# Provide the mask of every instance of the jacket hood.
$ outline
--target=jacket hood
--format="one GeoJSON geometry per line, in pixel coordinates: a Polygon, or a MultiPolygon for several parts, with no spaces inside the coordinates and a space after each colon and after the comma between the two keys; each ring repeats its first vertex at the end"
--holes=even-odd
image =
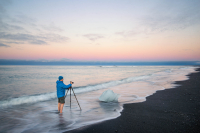
{"type": "Polygon", "coordinates": [[[61,81],[57,80],[56,83],[62,83],[64,81],[61,81]]]}

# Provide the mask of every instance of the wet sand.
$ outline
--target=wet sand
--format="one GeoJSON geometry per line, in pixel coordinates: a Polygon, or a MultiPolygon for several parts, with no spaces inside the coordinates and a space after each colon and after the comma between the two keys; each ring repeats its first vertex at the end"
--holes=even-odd
{"type": "Polygon", "coordinates": [[[189,74],[189,80],[175,82],[180,86],[172,89],[168,89],[160,91],[158,91],[154,94],[148,97],[145,102],[139,103],[125,104],[123,107],[123,111],[121,112],[121,116],[115,119],[110,120],[95,124],[87,126],[67,132],[68,133],[116,133],[114,132],[123,133],[134,133],[134,132],[138,133],[142,132],[147,133],[160,133],[158,132],[167,133],[179,133],[177,132],[186,133],[190,132],[195,133],[199,133],[200,129],[200,72],[200,67],[197,69],[198,73],[189,74]]]}

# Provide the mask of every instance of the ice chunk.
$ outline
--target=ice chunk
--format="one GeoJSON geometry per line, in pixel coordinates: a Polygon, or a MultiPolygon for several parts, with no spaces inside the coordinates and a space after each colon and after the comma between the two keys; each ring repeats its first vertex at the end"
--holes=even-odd
{"type": "Polygon", "coordinates": [[[120,95],[115,93],[111,90],[106,90],[106,92],[105,90],[99,98],[100,101],[107,102],[118,102],[118,98],[120,95]]]}

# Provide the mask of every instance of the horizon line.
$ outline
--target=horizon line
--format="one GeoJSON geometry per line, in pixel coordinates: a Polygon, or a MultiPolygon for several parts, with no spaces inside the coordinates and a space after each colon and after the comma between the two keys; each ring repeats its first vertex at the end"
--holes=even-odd
{"type": "Polygon", "coordinates": [[[154,65],[200,65],[200,61],[75,61],[69,60],[65,61],[59,60],[61,61],[56,60],[52,61],[48,61],[32,60],[28,60],[4,59],[0,59],[0,65],[80,65],[93,65],[91,66],[97,65],[101,66],[102,65],[109,65],[113,66],[120,65],[154,65]]]}

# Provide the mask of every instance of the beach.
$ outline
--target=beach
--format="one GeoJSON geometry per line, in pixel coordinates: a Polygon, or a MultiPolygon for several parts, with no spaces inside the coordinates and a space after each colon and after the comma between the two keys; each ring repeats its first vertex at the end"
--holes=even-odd
{"type": "Polygon", "coordinates": [[[123,108],[124,108],[119,117],[115,119],[105,121],[73,130],[66,132],[67,133],[112,133],[116,132],[123,133],[127,132],[128,133],[138,132],[153,133],[163,132],[164,133],[178,133],[176,132],[186,133],[190,132],[194,133],[198,133],[200,128],[200,95],[199,97],[200,91],[200,68],[196,69],[197,73],[192,73],[187,76],[189,76],[189,80],[174,82],[179,86],[175,88],[158,91],[154,94],[146,98],[146,102],[128,104],[124,104],[123,108]]]}

